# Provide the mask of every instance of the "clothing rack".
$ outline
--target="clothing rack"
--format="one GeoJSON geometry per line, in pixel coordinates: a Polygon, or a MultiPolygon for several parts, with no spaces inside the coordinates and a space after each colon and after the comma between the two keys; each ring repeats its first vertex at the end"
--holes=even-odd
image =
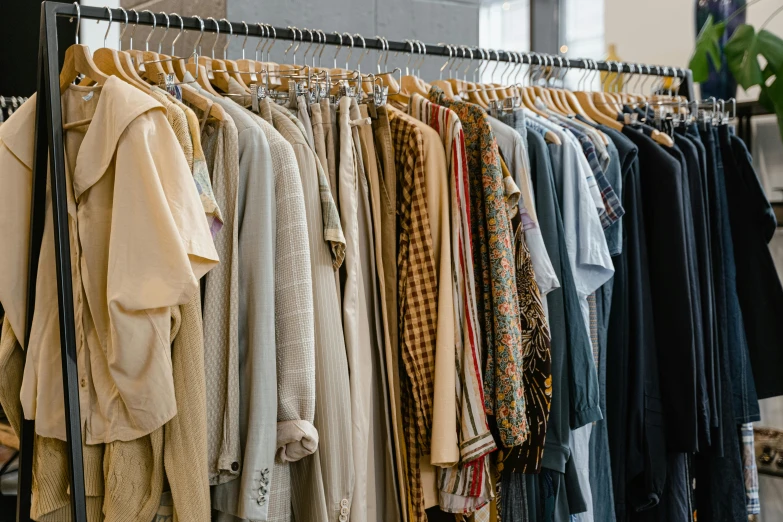
{"type": "Polygon", "coordinates": [[[21,96],[6,96],[0,95],[0,123],[1,123],[23,104],[28,98],[21,96]]]}
{"type": "MultiPolygon", "coordinates": [[[[109,21],[126,20],[123,10],[64,4],[45,0],[41,6],[39,61],[37,85],[35,139],[31,201],[30,246],[29,254],[25,333],[24,339],[29,339],[35,302],[37,271],[45,219],[47,160],[51,159],[49,167],[51,186],[63,382],[72,517],[73,522],[87,522],[81,439],[82,439],[72,281],[68,221],[61,104],[60,100],[57,19],[63,17],[109,21]]],[[[694,100],[692,75],[689,69],[567,59],[524,52],[521,64],[552,65],[564,68],[645,74],[654,76],[682,78],[679,92],[690,100],[694,100]]],[[[18,493],[16,521],[30,522],[33,459],[34,421],[23,420],[21,425],[18,493]]],[[[424,44],[413,50],[413,43],[366,38],[363,42],[367,49],[385,50],[406,53],[421,50],[420,56],[453,56],[455,47],[424,44]]],[[[226,22],[206,23],[196,17],[182,17],[182,27],[187,30],[228,33],[229,26],[226,22]]],[[[256,26],[246,26],[232,21],[231,28],[235,34],[264,38],[269,35],[256,26]]],[[[298,28],[274,28],[276,40],[302,41],[298,28]]],[[[150,26],[164,23],[164,16],[141,13],[133,23],[150,26]]],[[[516,61],[520,55],[502,51],[494,52],[495,57],[489,60],[508,62],[516,61]]],[[[326,34],[321,43],[345,46],[345,42],[334,34],[326,34]]]]}

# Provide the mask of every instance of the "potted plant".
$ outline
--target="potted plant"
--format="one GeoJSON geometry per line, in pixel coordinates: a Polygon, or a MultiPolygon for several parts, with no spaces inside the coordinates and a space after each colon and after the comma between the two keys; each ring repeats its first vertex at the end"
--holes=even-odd
{"type": "Polygon", "coordinates": [[[689,66],[693,73],[694,82],[704,82],[709,78],[710,65],[719,72],[724,62],[738,84],[746,90],[758,85],[762,89],[758,101],[777,116],[780,132],[783,137],[783,39],[765,29],[769,22],[777,15],[783,12],[783,6],[777,9],[757,30],[749,24],[742,24],[736,27],[722,50],[720,44],[727,27],[744,9],[761,0],[753,0],[744,5],[723,21],[716,23],[711,15],[707,17],[697,37],[695,48],[689,66]]]}

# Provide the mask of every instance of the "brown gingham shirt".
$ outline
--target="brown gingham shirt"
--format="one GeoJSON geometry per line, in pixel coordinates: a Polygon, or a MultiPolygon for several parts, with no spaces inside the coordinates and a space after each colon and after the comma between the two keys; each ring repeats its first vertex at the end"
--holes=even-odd
{"type": "Polygon", "coordinates": [[[426,154],[422,135],[413,118],[395,109],[390,109],[389,114],[396,167],[400,184],[399,216],[400,220],[398,271],[400,351],[405,371],[401,373],[401,395],[404,432],[408,458],[408,480],[411,511],[408,518],[412,522],[426,520],[419,457],[429,453],[433,396],[438,294],[438,283],[427,206],[424,169],[426,154]]]}

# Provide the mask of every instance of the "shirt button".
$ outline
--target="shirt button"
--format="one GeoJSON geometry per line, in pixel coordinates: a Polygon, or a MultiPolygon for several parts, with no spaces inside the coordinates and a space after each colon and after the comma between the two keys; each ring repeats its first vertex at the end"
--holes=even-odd
{"type": "Polygon", "coordinates": [[[340,503],[341,507],[348,507],[349,505],[349,503],[347,499],[342,499],[340,503]]]}
{"type": "Polygon", "coordinates": [[[82,388],[86,387],[86,381],[83,377],[80,381],[80,384],[82,388]]]}
{"type": "Polygon", "coordinates": [[[231,466],[231,470],[236,473],[239,469],[239,463],[237,462],[232,462],[231,466]]]}
{"type": "Polygon", "coordinates": [[[341,511],[341,515],[345,516],[348,515],[349,511],[347,507],[342,507],[341,511]]]}
{"type": "Polygon", "coordinates": [[[339,520],[341,522],[347,522],[348,519],[346,515],[340,515],[339,520]]]}

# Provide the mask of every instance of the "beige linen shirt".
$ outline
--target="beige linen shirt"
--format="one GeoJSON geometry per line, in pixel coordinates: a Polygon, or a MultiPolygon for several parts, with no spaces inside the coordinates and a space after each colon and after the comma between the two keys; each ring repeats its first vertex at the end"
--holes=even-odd
{"type": "MultiPolygon", "coordinates": [[[[157,430],[176,414],[170,345],[171,306],[186,304],[198,289],[198,280],[219,261],[189,168],[160,103],[113,76],[100,88],[69,87],[62,96],[64,122],[93,118],[89,126],[66,131],[65,142],[68,216],[81,413],[87,444],[136,439],[157,430]]],[[[0,299],[14,331],[24,332],[35,114],[35,102],[32,98],[16,119],[3,126],[0,135],[0,223],[8,242],[0,254],[0,299]]],[[[35,419],[37,434],[65,440],[54,244],[51,210],[48,206],[38,271],[35,310],[30,340],[20,339],[29,352],[20,396],[26,418],[35,419]]]]}

